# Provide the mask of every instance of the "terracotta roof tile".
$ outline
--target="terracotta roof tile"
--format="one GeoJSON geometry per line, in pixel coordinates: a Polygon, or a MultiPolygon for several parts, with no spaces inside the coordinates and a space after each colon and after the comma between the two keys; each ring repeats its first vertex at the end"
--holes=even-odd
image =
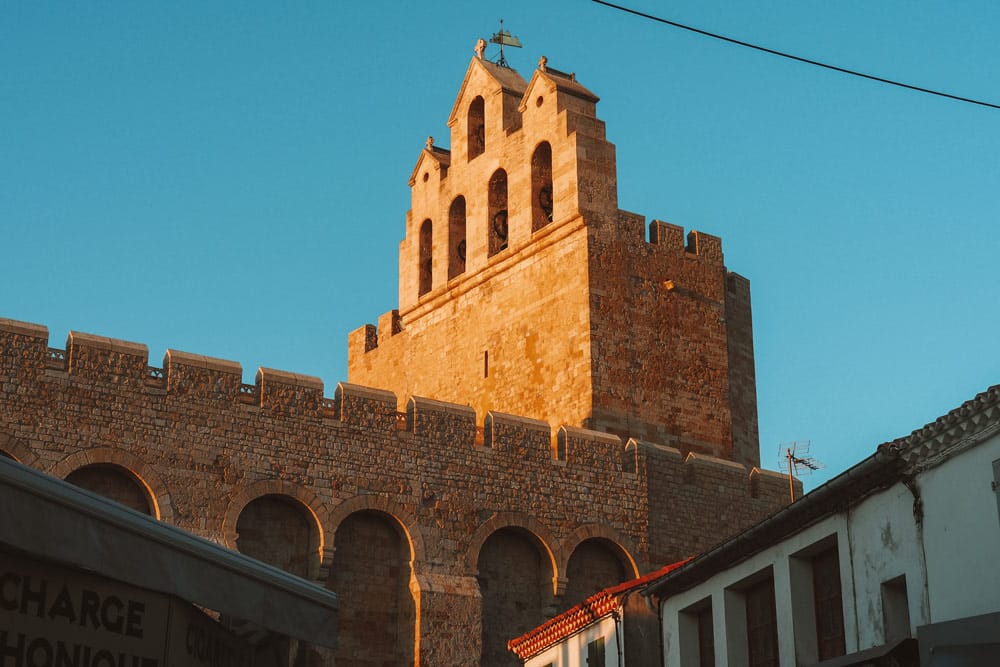
{"type": "Polygon", "coordinates": [[[985,437],[1000,427],[1000,385],[994,385],[934,421],[914,431],[910,434],[880,445],[879,448],[898,450],[903,459],[910,465],[920,467],[962,441],[970,439],[978,440],[972,436],[985,437]]]}
{"type": "Polygon", "coordinates": [[[640,588],[692,559],[687,559],[669,565],[640,577],[604,589],[589,597],[583,602],[556,616],[528,632],[508,642],[508,649],[514,652],[522,660],[539,652],[575,633],[608,614],[618,607],[622,596],[635,589],[640,588]]]}

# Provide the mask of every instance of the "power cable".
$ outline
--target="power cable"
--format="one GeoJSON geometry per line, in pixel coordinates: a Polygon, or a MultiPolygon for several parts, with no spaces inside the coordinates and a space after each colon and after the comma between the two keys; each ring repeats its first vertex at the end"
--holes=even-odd
{"type": "Polygon", "coordinates": [[[904,83],[836,66],[772,49],[679,23],[660,17],[602,0],[591,0],[598,4],[650,20],[719,40],[799,62],[820,67],[838,72],[911,90],[959,101],[995,109],[1000,109],[1000,105],[990,103],[904,83]]]}

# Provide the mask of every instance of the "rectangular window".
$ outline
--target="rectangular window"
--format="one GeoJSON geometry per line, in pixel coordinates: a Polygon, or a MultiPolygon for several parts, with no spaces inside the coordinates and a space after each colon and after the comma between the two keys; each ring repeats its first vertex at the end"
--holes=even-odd
{"type": "Polygon", "coordinates": [[[712,601],[710,597],[701,600],[680,611],[677,616],[678,626],[678,642],[680,667],[715,667],[712,601]]]}
{"type": "Polygon", "coordinates": [[[748,661],[749,667],[778,667],[778,649],[774,587],[772,578],[767,578],[753,585],[745,590],[748,661]]]}
{"type": "Polygon", "coordinates": [[[604,667],[605,663],[605,642],[604,637],[599,637],[587,645],[587,663],[588,667],[604,667]]]}
{"type": "Polygon", "coordinates": [[[885,640],[886,644],[911,636],[906,579],[904,574],[893,579],[882,583],[881,588],[885,640]]]}
{"type": "Polygon", "coordinates": [[[712,608],[710,607],[701,610],[697,616],[698,632],[699,667],[715,667],[714,638],[712,608]]]}
{"type": "Polygon", "coordinates": [[[814,596],[818,658],[824,660],[845,655],[845,640],[839,559],[836,546],[816,556],[812,562],[813,586],[814,596]]]}

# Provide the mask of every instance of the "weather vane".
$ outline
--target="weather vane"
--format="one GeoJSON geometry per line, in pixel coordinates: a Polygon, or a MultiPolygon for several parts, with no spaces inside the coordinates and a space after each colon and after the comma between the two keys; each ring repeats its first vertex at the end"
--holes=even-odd
{"type": "Polygon", "coordinates": [[[500,22],[500,30],[491,37],[490,42],[500,45],[500,55],[497,64],[503,67],[510,67],[505,58],[504,51],[504,46],[509,46],[517,48],[522,48],[522,44],[517,37],[512,35],[503,29],[503,21],[501,17],[500,22]]]}

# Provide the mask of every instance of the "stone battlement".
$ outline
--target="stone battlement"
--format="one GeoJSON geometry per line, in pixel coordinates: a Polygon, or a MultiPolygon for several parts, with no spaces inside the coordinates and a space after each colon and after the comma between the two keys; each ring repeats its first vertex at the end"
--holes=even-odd
{"type": "MultiPolygon", "coordinates": [[[[698,259],[710,266],[723,267],[722,238],[696,230],[689,230],[686,234],[682,226],[655,219],[649,223],[647,241],[644,226],[644,216],[620,210],[618,235],[623,236],[630,235],[641,242],[641,246],[646,252],[669,253],[691,259],[698,259]]],[[[399,309],[394,309],[381,314],[376,324],[365,324],[350,333],[348,345],[350,354],[363,354],[378,348],[380,342],[403,332],[399,309]]],[[[477,274],[459,276],[448,283],[447,291],[459,290],[462,281],[482,282],[483,277],[477,274]]],[[[517,251],[529,255],[535,250],[530,246],[525,246],[517,251]]],[[[749,297],[749,283],[741,276],[747,300],[749,297]]],[[[679,288],[671,279],[667,289],[671,290],[679,288]]],[[[737,275],[728,273],[727,278],[737,275]]],[[[441,293],[446,293],[443,287],[441,293]]]]}
{"type": "Polygon", "coordinates": [[[683,559],[711,547],[715,541],[759,520],[787,501],[787,478],[738,463],[687,451],[677,442],[656,444],[573,426],[553,427],[545,421],[490,410],[480,422],[470,406],[413,396],[399,412],[395,393],[341,382],[329,398],[319,378],[261,367],[253,384],[243,384],[241,364],[170,349],[161,367],[150,367],[146,345],[72,331],[63,350],[50,347],[45,326],[0,319],[0,454],[89,488],[170,523],[335,588],[348,606],[355,604],[336,573],[369,572],[372,561],[407,570],[398,581],[426,609],[447,610],[455,625],[435,630],[458,656],[464,650],[464,627],[477,627],[487,610],[477,581],[496,575],[494,558],[515,558],[512,572],[534,572],[525,590],[553,613],[608,583],[644,573],[653,565],[683,559]],[[524,548],[536,549],[542,560],[533,564],[524,548]]]}
{"type": "MultiPolygon", "coordinates": [[[[43,383],[64,376],[117,391],[130,387],[148,397],[150,403],[180,398],[190,401],[205,401],[205,408],[267,413],[280,419],[301,419],[324,424],[329,428],[360,427],[380,437],[391,433],[405,439],[407,434],[438,440],[440,446],[451,450],[464,449],[559,467],[583,467],[608,473],[633,475],[642,467],[649,446],[667,453],[666,461],[680,467],[723,466],[748,478],[753,470],[739,463],[695,454],[683,457],[679,449],[632,440],[624,443],[617,435],[564,425],[554,429],[544,421],[492,411],[479,423],[472,407],[415,396],[407,398],[405,413],[397,411],[398,397],[390,391],[339,382],[332,397],[326,397],[321,378],[260,367],[253,384],[242,384],[243,367],[237,362],[168,349],[161,368],[148,365],[148,348],[145,344],[71,331],[64,349],[49,347],[46,326],[0,318],[0,357],[8,357],[3,367],[17,369],[21,388],[32,382],[43,383]]],[[[681,477],[689,483],[698,472],[680,472],[681,477]]],[[[778,486],[786,488],[788,479],[782,476],[778,486]]],[[[745,486],[749,498],[750,485],[745,486]]]]}

